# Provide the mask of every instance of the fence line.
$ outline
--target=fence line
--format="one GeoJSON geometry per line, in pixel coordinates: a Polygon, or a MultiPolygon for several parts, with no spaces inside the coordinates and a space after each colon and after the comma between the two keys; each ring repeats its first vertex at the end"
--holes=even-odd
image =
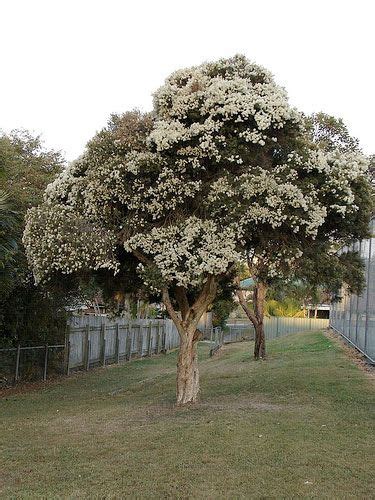
{"type": "Polygon", "coordinates": [[[109,321],[101,321],[100,326],[95,326],[95,321],[89,320],[85,326],[80,319],[79,326],[73,322],[69,325],[64,344],[31,346],[22,346],[0,349],[0,386],[23,380],[46,380],[52,373],[60,375],[69,375],[71,370],[82,369],[88,370],[97,366],[128,361],[135,357],[143,357],[166,352],[179,346],[179,337],[177,329],[171,320],[165,320],[109,321]]]}
{"type": "Polygon", "coordinates": [[[302,318],[283,317],[266,317],[264,322],[265,332],[265,337],[269,340],[293,333],[300,333],[300,332],[317,330],[327,328],[329,324],[329,319],[302,318]]]}
{"type": "Polygon", "coordinates": [[[140,357],[149,356],[176,348],[179,344],[179,337],[178,332],[171,320],[136,320],[138,321],[104,322],[99,326],[88,325],[84,326],[70,326],[69,341],[68,372],[72,369],[79,368],[89,369],[94,366],[131,360],[134,356],[140,357]]]}
{"type": "Polygon", "coordinates": [[[27,346],[21,346],[20,343],[17,347],[0,349],[0,385],[8,385],[12,382],[17,382],[21,379],[26,380],[47,380],[49,374],[53,373],[61,375],[66,373],[65,367],[66,363],[66,344],[27,346]]]}
{"type": "MultiPolygon", "coordinates": [[[[330,320],[326,319],[277,317],[264,317],[264,324],[265,338],[269,340],[294,333],[317,330],[327,328],[330,320]]],[[[247,340],[253,340],[255,333],[253,325],[249,321],[241,324],[237,323],[227,323],[224,331],[219,327],[212,330],[210,356],[214,354],[226,343],[237,342],[247,340]]]]}
{"type": "MultiPolygon", "coordinates": [[[[330,326],[368,358],[370,362],[375,364],[375,236],[366,240],[358,241],[349,246],[343,247],[338,253],[343,254],[349,251],[357,251],[364,262],[365,266],[365,273],[366,287],[360,295],[352,294],[348,294],[344,288],[341,292],[342,297],[341,301],[331,304],[330,321],[330,326]]],[[[370,226],[370,231],[374,236],[375,232],[375,219],[372,219],[370,226]]]]}
{"type": "MultiPolygon", "coordinates": [[[[128,321],[121,318],[113,321],[99,317],[93,321],[91,316],[86,316],[86,325],[81,317],[78,321],[71,321],[65,344],[30,346],[18,346],[14,348],[0,349],[0,381],[7,383],[10,376],[13,381],[36,379],[46,380],[51,373],[60,374],[69,374],[71,370],[82,369],[88,370],[97,366],[128,361],[135,357],[143,357],[166,352],[179,346],[179,334],[172,320],[144,320],[128,321]]],[[[324,328],[328,325],[328,320],[314,319],[273,317],[265,319],[265,332],[267,340],[291,333],[324,328]]],[[[250,322],[239,325],[228,324],[225,330],[218,328],[210,329],[211,337],[210,356],[218,351],[224,343],[236,342],[244,340],[250,340],[254,338],[254,330],[250,322]]]]}

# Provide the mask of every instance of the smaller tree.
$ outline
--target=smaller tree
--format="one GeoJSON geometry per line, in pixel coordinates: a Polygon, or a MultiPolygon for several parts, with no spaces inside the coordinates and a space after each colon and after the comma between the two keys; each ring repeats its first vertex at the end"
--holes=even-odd
{"type": "Polygon", "coordinates": [[[329,167],[324,173],[318,169],[310,174],[316,179],[311,179],[324,212],[324,221],[313,235],[307,235],[299,230],[300,221],[296,229],[285,231],[285,227],[269,228],[257,240],[248,242],[246,254],[248,268],[255,281],[252,307],[247,303],[237,279],[237,294],[240,303],[255,328],[255,342],[254,355],[255,359],[264,358],[266,353],[263,322],[267,292],[270,288],[297,282],[309,288],[312,295],[317,294],[320,287],[328,294],[336,295],[344,283],[352,292],[360,293],[364,285],[363,264],[357,252],[349,252],[342,256],[337,253],[338,247],[369,236],[369,223],[373,208],[372,189],[368,172],[369,162],[360,152],[358,140],[350,136],[349,132],[342,120],[319,112],[305,119],[305,140],[299,144],[303,151],[306,146],[324,155],[329,167]]]}

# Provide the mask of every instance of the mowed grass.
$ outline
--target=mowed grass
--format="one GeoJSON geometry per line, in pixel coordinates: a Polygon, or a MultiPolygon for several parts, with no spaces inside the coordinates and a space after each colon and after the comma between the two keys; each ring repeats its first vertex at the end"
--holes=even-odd
{"type": "Polygon", "coordinates": [[[268,343],[269,357],[266,362],[254,362],[250,357],[251,343],[227,345],[219,356],[209,359],[207,345],[200,346],[201,386],[201,402],[194,406],[180,409],[173,407],[176,353],[98,370],[85,374],[79,374],[41,390],[0,399],[0,498],[16,497],[167,498],[249,498],[285,497],[373,498],[374,458],[374,393],[371,380],[346,356],[339,344],[317,332],[292,335],[268,343]]]}

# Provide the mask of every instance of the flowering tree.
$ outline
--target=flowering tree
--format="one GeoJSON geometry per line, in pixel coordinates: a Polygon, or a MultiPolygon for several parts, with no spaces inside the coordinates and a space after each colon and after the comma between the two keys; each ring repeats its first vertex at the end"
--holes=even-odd
{"type": "Polygon", "coordinates": [[[328,216],[327,207],[340,220],[357,209],[353,204],[351,181],[364,174],[367,164],[359,157],[330,156],[313,148],[307,140],[301,115],[289,105],[285,91],[276,85],[270,73],[240,56],[174,72],[154,95],[154,112],[152,116],[143,116],[135,112],[112,118],[108,126],[89,143],[85,153],[47,188],[43,205],[30,211],[24,236],[30,262],[37,281],[45,281],[55,274],[107,269],[120,274],[130,261],[138,261],[137,272],[144,286],[161,297],[180,334],[180,346],[177,371],[177,404],[195,402],[199,389],[196,344],[199,338],[197,327],[200,318],[214,300],[218,290],[233,275],[236,263],[253,248],[263,248],[257,259],[276,271],[284,263],[293,261],[301,250],[298,245],[284,245],[279,235],[290,234],[313,240],[328,216]],[[269,252],[278,256],[277,262],[270,258],[269,252]]]}
{"type": "Polygon", "coordinates": [[[280,287],[280,281],[285,286],[296,280],[307,285],[314,290],[321,286],[327,293],[336,294],[344,282],[352,292],[359,293],[364,285],[363,264],[357,252],[349,252],[344,255],[338,255],[337,250],[340,246],[369,236],[369,222],[373,207],[372,190],[368,173],[368,161],[361,153],[357,139],[351,137],[343,121],[323,113],[319,113],[305,118],[305,142],[294,148],[299,155],[307,151],[321,162],[320,168],[317,162],[314,169],[309,169],[306,177],[306,157],[301,156],[303,164],[294,166],[298,179],[308,181],[323,212],[321,223],[316,226],[313,232],[301,230],[299,222],[289,221],[289,225],[281,224],[271,231],[265,227],[260,238],[246,239],[246,253],[248,269],[255,281],[252,308],[246,301],[237,278],[237,296],[242,307],[255,328],[255,340],[254,355],[255,359],[264,358],[266,353],[263,323],[265,300],[268,288],[275,285],[280,287]]]}

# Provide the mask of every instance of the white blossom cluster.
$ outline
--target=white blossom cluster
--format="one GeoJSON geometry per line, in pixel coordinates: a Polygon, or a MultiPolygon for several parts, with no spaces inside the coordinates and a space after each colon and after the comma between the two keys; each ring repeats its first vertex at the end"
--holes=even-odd
{"type": "Polygon", "coordinates": [[[237,229],[228,226],[224,228],[212,221],[205,221],[193,216],[186,219],[180,224],[176,224],[165,227],[155,227],[148,233],[138,233],[128,239],[124,246],[127,251],[138,250],[152,259],[161,273],[163,279],[167,282],[173,281],[182,286],[193,286],[201,282],[203,276],[209,274],[217,275],[226,271],[229,263],[238,260],[240,256],[236,250],[236,243],[239,236],[237,229]]]}
{"type": "MultiPolygon", "coordinates": [[[[157,151],[163,152],[175,148],[177,155],[184,157],[193,153],[197,158],[208,157],[217,161],[228,159],[225,147],[234,131],[238,141],[264,146],[268,142],[275,142],[277,132],[289,123],[301,124],[301,115],[289,105],[285,90],[275,84],[270,73],[260,66],[250,63],[241,55],[228,60],[221,60],[214,64],[209,63],[174,73],[154,95],[154,101],[158,116],[158,120],[149,138],[150,143],[155,145],[157,151]]],[[[245,160],[238,156],[238,164],[245,160]]]]}
{"type": "Polygon", "coordinates": [[[312,184],[306,184],[304,191],[301,186],[294,182],[295,172],[282,176],[283,169],[281,165],[279,169],[275,169],[272,176],[268,170],[258,167],[251,172],[230,178],[222,177],[212,184],[207,203],[215,204],[217,216],[229,214],[230,218],[238,217],[239,226],[245,231],[251,231],[253,226],[259,224],[268,225],[274,229],[285,224],[296,233],[303,230],[307,235],[316,236],[319,227],[323,224],[327,211],[325,206],[319,202],[318,194],[312,184]]]}
{"type": "Polygon", "coordinates": [[[70,274],[81,270],[105,268],[116,272],[118,264],[115,257],[116,239],[115,233],[93,225],[65,205],[47,204],[33,208],[28,213],[28,222],[23,237],[23,241],[30,266],[33,270],[36,282],[47,281],[55,271],[65,274],[70,274]]]}
{"type": "MultiPolygon", "coordinates": [[[[123,246],[127,252],[139,253],[157,269],[164,283],[173,283],[188,287],[201,283],[207,275],[225,273],[233,262],[237,261],[249,242],[260,241],[269,233],[280,240],[294,241],[288,245],[276,242],[277,251],[273,251],[266,241],[257,249],[259,260],[267,264],[270,274],[275,275],[285,266],[291,266],[302,256],[298,238],[315,238],[329,215],[338,213],[342,218],[356,210],[353,182],[365,174],[367,163],[359,154],[326,153],[310,147],[283,150],[283,143],[303,132],[301,117],[289,104],[284,90],[276,85],[270,73],[240,56],[175,72],[156,93],[154,98],[155,124],[145,139],[132,141],[130,130],[120,129],[125,138],[121,143],[114,133],[112,149],[106,144],[111,132],[106,132],[105,141],[94,141],[82,157],[70,165],[46,190],[44,205],[29,212],[24,239],[29,261],[39,282],[55,272],[71,273],[78,270],[106,268],[116,271],[120,264],[116,259],[116,247],[123,246]],[[127,144],[145,144],[144,148],[127,149],[127,144]]],[[[139,130],[134,114],[132,129],[139,130]]]]}

